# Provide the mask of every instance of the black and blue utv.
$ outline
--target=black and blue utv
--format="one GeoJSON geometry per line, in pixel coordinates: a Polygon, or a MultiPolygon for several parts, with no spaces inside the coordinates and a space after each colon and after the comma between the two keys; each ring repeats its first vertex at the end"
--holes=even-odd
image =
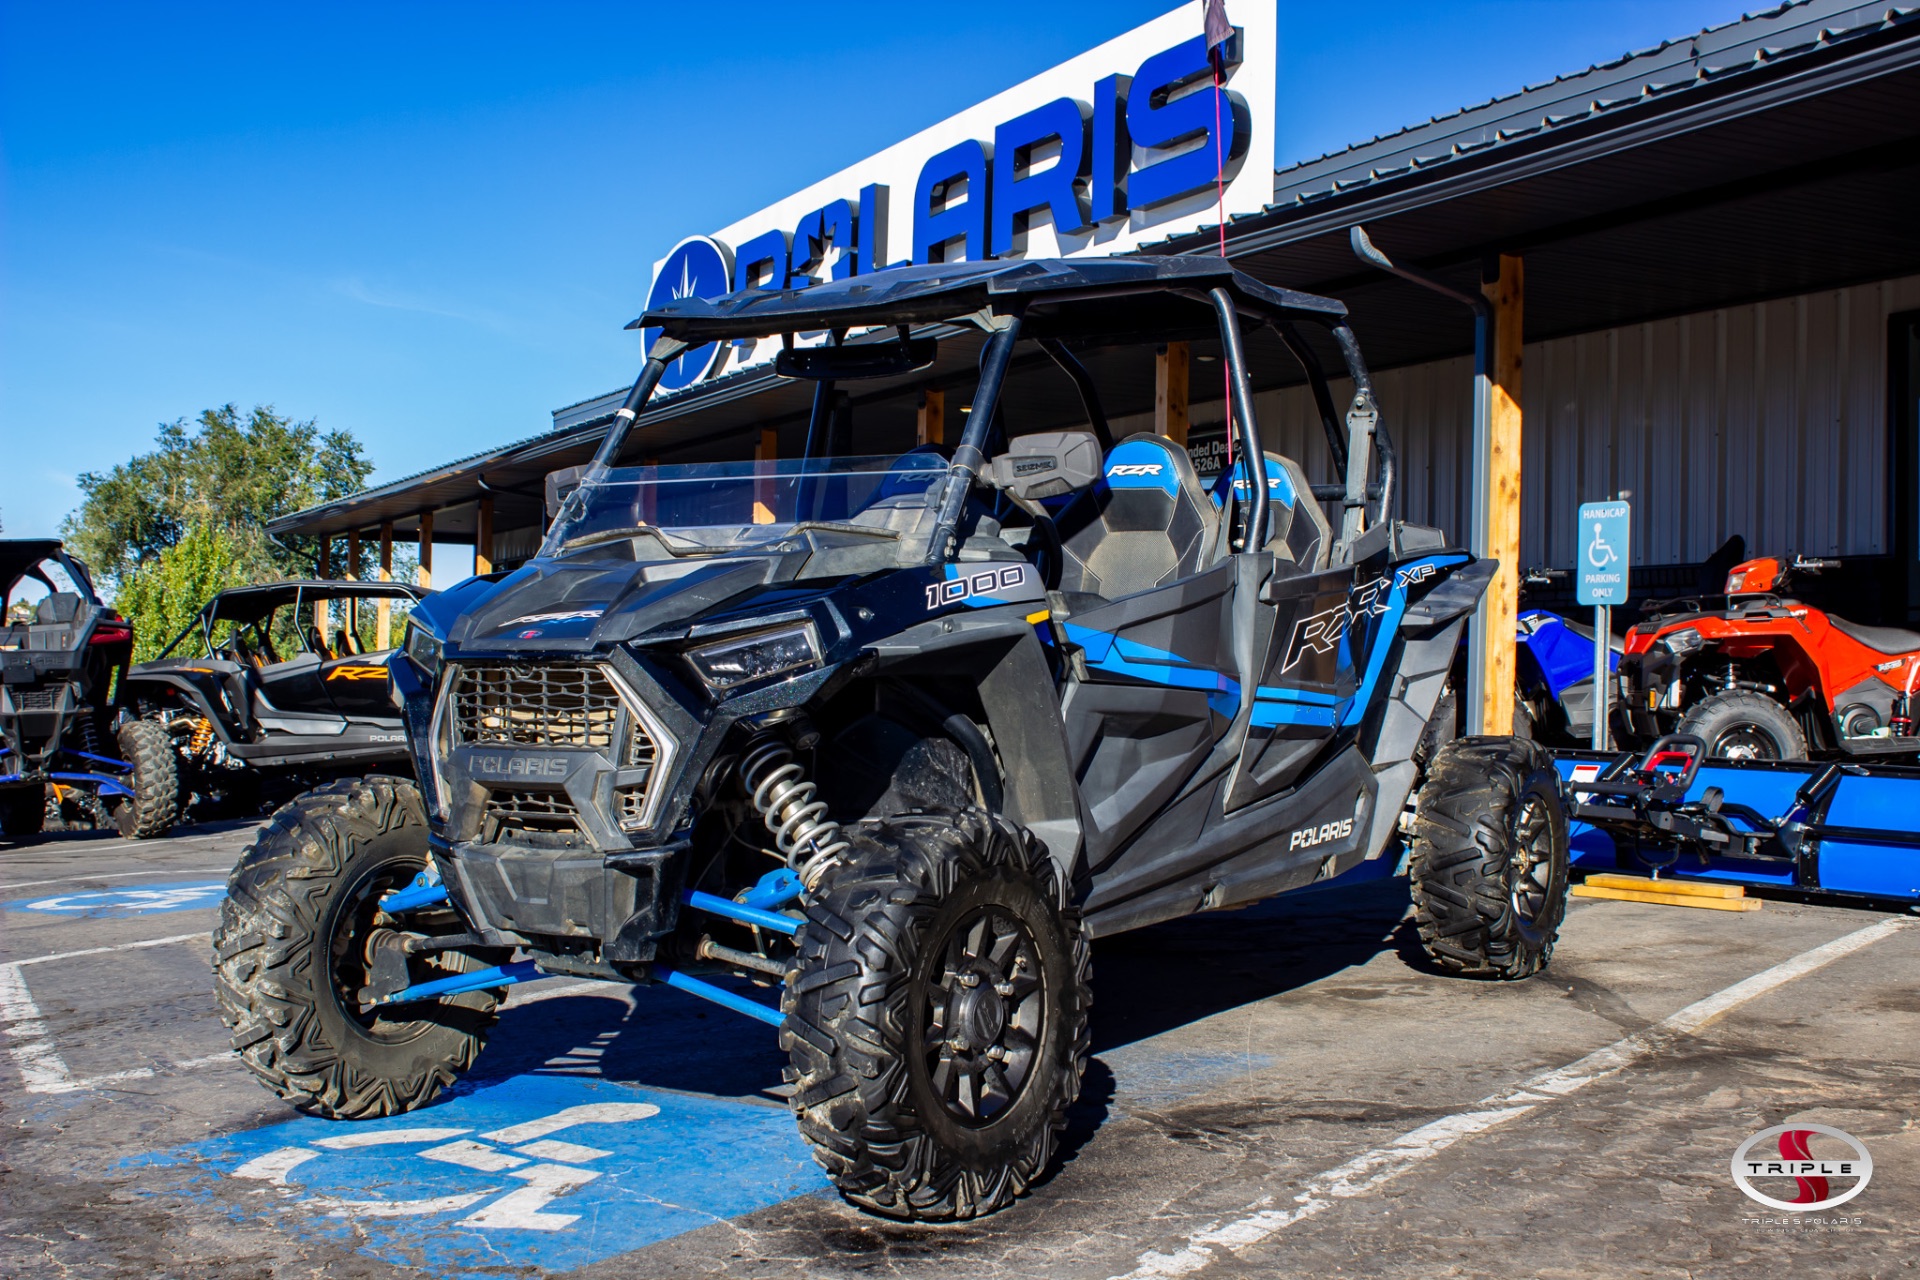
{"type": "Polygon", "coordinates": [[[311,792],[278,813],[235,870],[216,941],[218,997],[238,1052],[278,1094],[327,1117],[368,1118],[422,1106],[475,1060],[508,983],[549,973],[667,984],[774,1024],[790,1060],[791,1108],[821,1164],[853,1203],[898,1219],[964,1218],[1005,1206],[1044,1172],[1089,1054],[1090,939],[1323,881],[1415,838],[1413,875],[1421,935],[1445,968],[1518,979],[1546,963],[1565,902],[1566,826],[1551,763],[1529,743],[1473,738],[1436,749],[1428,730],[1464,623],[1492,572],[1434,530],[1393,520],[1393,454],[1341,303],[1264,286],[1219,261],[1166,258],[928,265],[798,289],[680,300],[641,318],[659,337],[592,465],[560,504],[539,556],[515,572],[473,579],[420,604],[393,668],[420,782],[372,777],[311,792]],[[815,385],[805,456],[777,462],[625,466],[656,448],[634,424],[669,364],[752,340],[777,342],[776,372],[815,385]],[[1104,393],[1133,412],[1156,344],[1179,341],[1219,361],[1230,394],[1235,470],[1210,491],[1180,445],[1148,433],[1114,440],[1104,393]],[[1316,394],[1340,480],[1316,486],[1294,461],[1261,452],[1245,348],[1291,352],[1316,394]],[[958,443],[855,456],[859,406],[936,376],[968,404],[958,443]],[[1337,358],[1357,390],[1342,422],[1321,370],[1337,358]]]}

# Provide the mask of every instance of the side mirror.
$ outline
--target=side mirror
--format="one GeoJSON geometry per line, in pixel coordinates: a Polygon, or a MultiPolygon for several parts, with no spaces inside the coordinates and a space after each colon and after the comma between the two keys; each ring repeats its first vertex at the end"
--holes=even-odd
{"type": "Polygon", "coordinates": [[[1032,502],[1065,495],[1092,484],[1102,474],[1102,454],[1096,437],[1092,433],[1074,431],[1029,434],[1010,440],[1007,451],[996,457],[983,476],[988,483],[1021,501],[1032,502]]]}

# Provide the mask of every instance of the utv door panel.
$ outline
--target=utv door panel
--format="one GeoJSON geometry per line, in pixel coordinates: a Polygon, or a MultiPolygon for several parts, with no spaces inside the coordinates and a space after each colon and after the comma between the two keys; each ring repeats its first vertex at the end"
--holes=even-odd
{"type": "Polygon", "coordinates": [[[1262,593],[1276,614],[1251,712],[1246,743],[1226,802],[1230,812],[1286,789],[1331,741],[1329,730],[1342,724],[1358,685],[1350,628],[1354,573],[1349,567],[1324,572],[1274,577],[1262,593]]]}
{"type": "Polygon", "coordinates": [[[1087,845],[1090,860],[1096,864],[1179,791],[1230,725],[1240,697],[1232,659],[1233,566],[1225,564],[1192,577],[1075,615],[1066,624],[1068,639],[1081,649],[1086,679],[1070,681],[1062,704],[1069,750],[1083,793],[1092,799],[1087,845]]]}
{"type": "Polygon", "coordinates": [[[321,664],[320,682],[332,705],[331,709],[348,717],[396,719],[398,714],[390,698],[390,687],[386,662],[390,651],[338,658],[321,664]]]}
{"type": "Polygon", "coordinates": [[[258,693],[268,706],[260,710],[270,717],[275,711],[313,715],[337,715],[336,709],[323,684],[320,659],[312,653],[303,653],[287,661],[264,667],[258,673],[258,693]]]}

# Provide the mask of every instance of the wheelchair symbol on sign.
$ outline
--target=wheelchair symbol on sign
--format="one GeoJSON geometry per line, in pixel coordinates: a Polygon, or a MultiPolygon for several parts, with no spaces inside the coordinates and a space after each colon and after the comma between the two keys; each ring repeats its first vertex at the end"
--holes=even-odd
{"type": "MultiPolygon", "coordinates": [[[[339,1218],[404,1218],[472,1209],[457,1225],[483,1229],[558,1231],[579,1220],[580,1215],[546,1211],[549,1203],[601,1177],[601,1171],[583,1167],[612,1153],[551,1137],[578,1125],[628,1123],[658,1115],[659,1107],[642,1103],[599,1103],[570,1107],[540,1118],[470,1137],[468,1128],[422,1127],[348,1133],[314,1140],[310,1146],[282,1146],[233,1169],[232,1177],[262,1181],[289,1190],[301,1190],[289,1177],[298,1167],[326,1153],[420,1143],[437,1144],[415,1153],[417,1157],[491,1174],[504,1173],[527,1184],[510,1190],[503,1184],[448,1195],[411,1199],[353,1199],[316,1193],[304,1202],[339,1218]]],[[[383,1152],[378,1162],[383,1170],[391,1165],[383,1152]]]]}
{"type": "Polygon", "coordinates": [[[1603,525],[1597,521],[1593,525],[1593,538],[1588,547],[1586,555],[1591,566],[1596,569],[1604,569],[1619,561],[1618,552],[1607,543],[1602,534],[1603,525]]]}

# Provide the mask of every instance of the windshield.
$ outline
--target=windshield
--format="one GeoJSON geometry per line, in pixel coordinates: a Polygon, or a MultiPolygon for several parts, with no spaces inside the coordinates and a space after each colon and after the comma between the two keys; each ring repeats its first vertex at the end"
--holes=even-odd
{"type": "Polygon", "coordinates": [[[711,555],[788,540],[803,532],[887,541],[927,537],[931,521],[925,520],[948,463],[930,449],[893,456],[825,458],[753,462],[725,462],[612,469],[582,484],[563,504],[541,554],[557,555],[620,539],[634,539],[638,554],[711,555]]]}

